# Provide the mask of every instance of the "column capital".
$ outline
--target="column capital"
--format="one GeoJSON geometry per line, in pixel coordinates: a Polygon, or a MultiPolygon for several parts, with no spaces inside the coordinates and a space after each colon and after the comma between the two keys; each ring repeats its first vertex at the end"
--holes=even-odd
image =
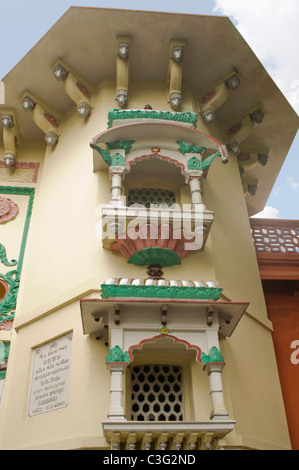
{"type": "Polygon", "coordinates": [[[225,362],[209,362],[211,363],[206,363],[203,368],[203,370],[207,372],[209,374],[215,372],[222,372],[223,369],[226,364],[225,362]]]}

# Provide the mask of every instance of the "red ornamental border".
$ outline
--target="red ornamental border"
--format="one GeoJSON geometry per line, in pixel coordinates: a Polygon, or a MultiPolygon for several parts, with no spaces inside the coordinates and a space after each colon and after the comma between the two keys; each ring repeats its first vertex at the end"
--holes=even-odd
{"type": "MultiPolygon", "coordinates": [[[[13,168],[14,169],[33,169],[34,171],[33,176],[31,181],[28,181],[28,183],[37,183],[39,170],[40,168],[40,163],[38,162],[16,162],[13,168]]],[[[7,178],[7,181],[14,181],[16,182],[20,181],[24,181],[20,179],[16,179],[12,173],[12,178],[9,180],[7,178]]],[[[0,168],[6,168],[4,162],[0,160],[0,168]]]]}
{"type": "Polygon", "coordinates": [[[167,160],[171,163],[174,163],[176,167],[181,167],[181,170],[185,175],[186,171],[185,165],[174,158],[169,157],[156,152],[155,152],[151,154],[143,154],[138,156],[133,159],[128,161],[126,165],[126,171],[131,171],[131,167],[132,163],[133,165],[139,160],[144,158],[145,159],[152,157],[154,158],[156,157],[159,159],[163,160],[167,160]]]}
{"type": "Polygon", "coordinates": [[[142,349],[143,345],[148,342],[155,342],[157,339],[165,337],[173,339],[175,343],[180,343],[185,344],[187,350],[190,349],[195,349],[196,351],[196,360],[201,363],[201,349],[197,346],[193,344],[190,344],[188,341],[178,338],[175,336],[167,334],[161,334],[153,337],[142,340],[137,344],[133,345],[129,347],[128,352],[130,358],[130,362],[134,360],[134,355],[132,351],[135,349],[142,349]]]}

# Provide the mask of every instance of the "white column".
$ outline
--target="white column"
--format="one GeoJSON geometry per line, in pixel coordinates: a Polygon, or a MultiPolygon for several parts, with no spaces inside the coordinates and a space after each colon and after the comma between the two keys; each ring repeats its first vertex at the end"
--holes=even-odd
{"type": "Polygon", "coordinates": [[[225,364],[223,363],[207,363],[204,369],[208,372],[210,385],[211,411],[210,420],[228,420],[229,418],[228,413],[225,407],[224,400],[222,380],[222,370],[225,364]]]}
{"type": "Polygon", "coordinates": [[[112,181],[111,186],[111,201],[112,203],[116,203],[121,202],[122,189],[123,173],[118,169],[114,171],[113,172],[113,168],[110,172],[111,180],[112,181]]]}
{"type": "Polygon", "coordinates": [[[106,364],[110,370],[110,406],[108,416],[108,421],[126,421],[124,409],[123,404],[123,376],[127,366],[127,363],[111,362],[106,364]]]}
{"type": "Polygon", "coordinates": [[[200,177],[198,177],[190,176],[189,181],[190,190],[191,196],[192,204],[193,208],[196,204],[202,204],[202,197],[200,185],[200,177]]]}

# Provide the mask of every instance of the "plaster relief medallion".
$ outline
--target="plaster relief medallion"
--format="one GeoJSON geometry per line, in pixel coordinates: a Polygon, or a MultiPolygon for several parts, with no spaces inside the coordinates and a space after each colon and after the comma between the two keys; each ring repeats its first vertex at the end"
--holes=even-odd
{"type": "Polygon", "coordinates": [[[0,197],[0,224],[6,223],[15,218],[17,215],[19,211],[18,205],[11,200],[11,199],[0,197]]]}

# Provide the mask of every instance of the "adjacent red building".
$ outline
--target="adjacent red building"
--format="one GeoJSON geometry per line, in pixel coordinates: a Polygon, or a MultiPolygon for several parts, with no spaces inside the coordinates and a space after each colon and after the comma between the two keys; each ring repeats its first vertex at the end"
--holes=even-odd
{"type": "Polygon", "coordinates": [[[265,297],[269,318],[273,324],[273,338],[279,373],[289,429],[291,443],[294,450],[299,450],[299,404],[298,400],[299,392],[299,220],[291,220],[251,219],[252,233],[257,255],[265,297]]]}

